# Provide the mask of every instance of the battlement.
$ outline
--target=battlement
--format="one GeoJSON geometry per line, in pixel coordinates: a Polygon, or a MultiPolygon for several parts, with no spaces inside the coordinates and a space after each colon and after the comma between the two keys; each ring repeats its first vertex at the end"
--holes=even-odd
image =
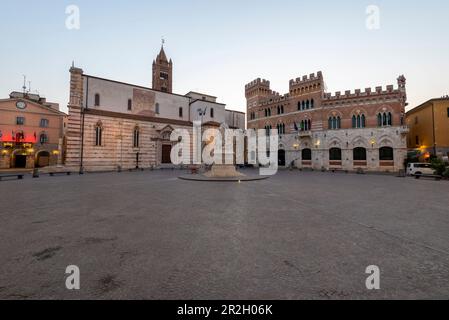
{"type": "Polygon", "coordinates": [[[310,84],[310,82],[321,81],[323,80],[323,76],[321,71],[320,70],[317,74],[313,73],[309,75],[310,76],[305,75],[301,78],[298,78],[290,80],[289,85],[290,83],[290,88],[294,87],[301,86],[308,84],[310,84]]]}
{"type": "Polygon", "coordinates": [[[324,100],[332,101],[337,100],[353,98],[368,97],[372,96],[373,97],[383,95],[387,95],[391,94],[400,93],[399,88],[395,90],[393,85],[388,85],[384,91],[382,86],[377,86],[374,90],[371,88],[367,88],[363,91],[360,89],[356,89],[352,94],[351,90],[347,90],[343,95],[341,91],[336,92],[333,96],[331,93],[324,93],[324,100]]]}
{"type": "Polygon", "coordinates": [[[271,88],[270,87],[270,81],[263,79],[259,78],[251,82],[246,85],[245,86],[245,90],[248,90],[246,91],[253,89],[257,87],[264,87],[267,89],[271,88]]]}

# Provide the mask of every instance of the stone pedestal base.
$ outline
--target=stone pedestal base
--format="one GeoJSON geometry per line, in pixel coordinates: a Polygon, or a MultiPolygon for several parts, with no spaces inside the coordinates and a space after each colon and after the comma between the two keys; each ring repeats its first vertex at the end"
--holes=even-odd
{"type": "Polygon", "coordinates": [[[204,176],[211,178],[219,178],[238,177],[244,177],[245,175],[237,171],[234,165],[213,165],[210,171],[204,174],[204,176]]]}

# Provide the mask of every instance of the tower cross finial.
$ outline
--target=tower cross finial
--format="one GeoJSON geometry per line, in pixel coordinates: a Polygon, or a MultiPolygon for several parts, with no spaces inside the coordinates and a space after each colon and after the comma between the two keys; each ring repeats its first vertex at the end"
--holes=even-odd
{"type": "Polygon", "coordinates": [[[162,43],[162,47],[164,47],[165,41],[165,39],[162,35],[161,41],[162,43]]]}

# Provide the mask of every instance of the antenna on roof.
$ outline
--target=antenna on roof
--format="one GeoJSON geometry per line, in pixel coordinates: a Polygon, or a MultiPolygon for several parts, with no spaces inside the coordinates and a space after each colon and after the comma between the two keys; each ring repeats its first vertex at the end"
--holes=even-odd
{"type": "Polygon", "coordinates": [[[24,80],[22,90],[23,88],[23,93],[26,94],[26,88],[27,90],[26,83],[26,75],[23,75],[24,80]]]}
{"type": "Polygon", "coordinates": [[[31,81],[28,81],[29,86],[28,89],[27,93],[30,93],[32,91],[31,88],[31,81]]]}

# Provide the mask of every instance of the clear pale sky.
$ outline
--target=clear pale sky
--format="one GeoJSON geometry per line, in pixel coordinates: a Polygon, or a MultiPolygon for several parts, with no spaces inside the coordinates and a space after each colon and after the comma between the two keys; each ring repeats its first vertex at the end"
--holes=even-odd
{"type": "Polygon", "coordinates": [[[319,1],[279,0],[275,1],[231,0],[136,1],[102,0],[88,1],[36,0],[8,1],[2,0],[0,6],[0,98],[6,98],[12,90],[21,90],[23,73],[32,81],[32,91],[37,90],[49,100],[59,103],[65,112],[69,93],[69,70],[72,60],[88,74],[144,86],[151,86],[151,62],[160,50],[162,35],[166,40],[166,53],[174,62],[174,92],[184,94],[192,90],[214,95],[230,109],[245,111],[244,85],[259,76],[271,81],[272,89],[281,93],[288,93],[288,80],[322,70],[329,92],[396,84],[396,79],[401,73],[406,75],[410,108],[432,98],[449,94],[449,0],[408,1],[392,0],[374,1],[319,1]],[[80,30],[67,30],[65,7],[74,4],[80,8],[80,30]],[[368,30],[366,26],[366,7],[375,4],[380,8],[380,30],[368,30]]]}

